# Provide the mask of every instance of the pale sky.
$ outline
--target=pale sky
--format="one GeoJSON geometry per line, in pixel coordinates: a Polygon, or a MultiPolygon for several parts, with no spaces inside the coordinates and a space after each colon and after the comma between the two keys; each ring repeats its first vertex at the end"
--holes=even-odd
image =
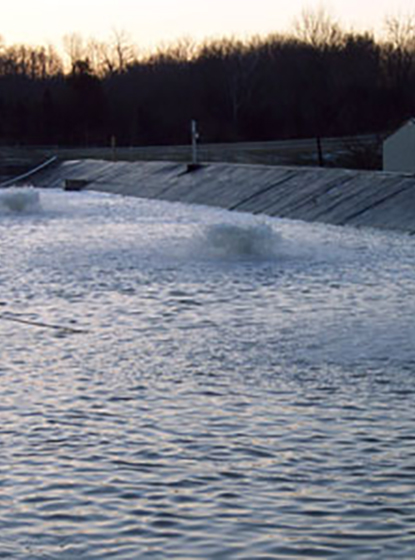
{"type": "Polygon", "coordinates": [[[332,16],[348,28],[381,31],[385,15],[400,15],[415,14],[415,0],[223,0],[8,0],[0,0],[0,34],[7,44],[21,43],[36,44],[51,43],[61,49],[63,36],[74,32],[81,33],[85,38],[108,39],[114,30],[126,32],[134,43],[141,47],[150,48],[185,36],[200,40],[204,38],[235,35],[242,37],[292,29],[293,20],[300,15],[303,9],[313,9],[323,5],[332,16]]]}

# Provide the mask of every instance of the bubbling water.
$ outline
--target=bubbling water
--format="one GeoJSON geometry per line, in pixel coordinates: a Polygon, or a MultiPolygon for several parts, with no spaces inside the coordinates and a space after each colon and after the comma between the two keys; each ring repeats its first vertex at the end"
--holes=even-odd
{"type": "Polygon", "coordinates": [[[38,191],[31,187],[19,187],[11,187],[0,193],[0,214],[5,214],[28,213],[37,212],[41,210],[40,196],[38,191]]]}
{"type": "Polygon", "coordinates": [[[269,225],[258,221],[249,222],[240,224],[236,223],[225,222],[210,224],[204,227],[199,236],[195,238],[194,249],[201,256],[213,259],[224,260],[271,260],[276,258],[282,249],[282,236],[269,225]]]}

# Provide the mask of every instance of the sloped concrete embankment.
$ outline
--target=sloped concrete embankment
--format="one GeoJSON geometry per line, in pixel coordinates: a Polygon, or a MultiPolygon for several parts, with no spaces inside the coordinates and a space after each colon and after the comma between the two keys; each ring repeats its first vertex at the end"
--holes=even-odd
{"type": "Polygon", "coordinates": [[[145,198],[208,205],[252,213],[340,225],[374,227],[415,233],[415,175],[392,173],[332,169],[221,164],[208,164],[190,172],[185,164],[164,162],[113,162],[93,160],[80,160],[63,162],[37,174],[32,180],[35,185],[43,187],[63,187],[70,184],[94,190],[145,198]]]}

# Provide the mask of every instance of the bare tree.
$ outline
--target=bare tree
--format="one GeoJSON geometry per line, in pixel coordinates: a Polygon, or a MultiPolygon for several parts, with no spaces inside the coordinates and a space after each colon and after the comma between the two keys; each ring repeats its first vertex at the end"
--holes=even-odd
{"type": "Polygon", "coordinates": [[[323,5],[315,9],[309,8],[304,8],[299,18],[294,21],[294,30],[297,37],[302,41],[312,46],[320,49],[326,47],[334,46],[340,44],[344,34],[338,22],[334,19],[323,5]]]}
{"type": "Polygon", "coordinates": [[[47,75],[50,76],[55,76],[63,73],[64,69],[62,59],[53,45],[49,44],[45,48],[46,57],[47,75]]]}
{"type": "Polygon", "coordinates": [[[410,85],[415,77],[415,15],[407,15],[405,16],[389,16],[385,19],[386,41],[383,46],[384,64],[386,75],[391,85],[402,92],[412,89],[410,85]]]}
{"type": "Polygon", "coordinates": [[[69,34],[63,37],[64,50],[68,59],[68,63],[69,68],[73,68],[77,61],[83,60],[88,62],[89,67],[94,74],[102,77],[109,73],[125,71],[129,65],[136,61],[137,57],[137,51],[136,47],[125,31],[113,30],[111,38],[107,41],[101,41],[91,37],[86,39],[78,33],[69,34]]]}
{"type": "Polygon", "coordinates": [[[224,60],[227,68],[227,88],[231,102],[233,123],[237,136],[239,131],[239,124],[241,111],[249,104],[256,84],[254,78],[259,59],[257,50],[246,46],[242,43],[235,42],[230,47],[230,51],[224,60]]]}
{"type": "Polygon", "coordinates": [[[191,61],[196,59],[199,54],[201,47],[191,37],[185,36],[171,42],[165,43],[161,43],[157,49],[155,54],[150,56],[149,58],[155,60],[168,60],[185,63],[191,62],[191,61]]]}
{"type": "Polygon", "coordinates": [[[408,14],[404,16],[389,15],[385,19],[384,25],[386,33],[386,39],[395,49],[408,50],[415,50],[415,14],[408,14]]]}
{"type": "Polygon", "coordinates": [[[116,65],[117,71],[121,72],[125,71],[130,64],[134,63],[137,58],[137,49],[126,31],[114,29],[112,33],[112,39],[111,44],[116,65]]]}
{"type": "Polygon", "coordinates": [[[69,60],[69,68],[73,68],[73,67],[77,61],[87,58],[86,53],[85,43],[84,39],[81,34],[77,33],[72,33],[64,36],[63,39],[63,43],[64,51],[69,60]]]}
{"type": "Polygon", "coordinates": [[[86,44],[86,58],[88,59],[91,69],[96,76],[104,77],[108,74],[110,74],[116,70],[116,62],[112,48],[110,44],[104,41],[101,41],[91,37],[86,44]]]}

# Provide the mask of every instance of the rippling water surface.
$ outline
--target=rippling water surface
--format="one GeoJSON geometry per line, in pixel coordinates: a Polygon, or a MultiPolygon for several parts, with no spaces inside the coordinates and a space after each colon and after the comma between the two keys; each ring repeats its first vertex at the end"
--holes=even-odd
{"type": "Polygon", "coordinates": [[[89,193],[13,191],[0,195],[0,384],[0,558],[20,559],[152,559],[415,558],[415,320],[414,239],[404,235],[353,230],[233,214],[217,210],[89,193]]]}

